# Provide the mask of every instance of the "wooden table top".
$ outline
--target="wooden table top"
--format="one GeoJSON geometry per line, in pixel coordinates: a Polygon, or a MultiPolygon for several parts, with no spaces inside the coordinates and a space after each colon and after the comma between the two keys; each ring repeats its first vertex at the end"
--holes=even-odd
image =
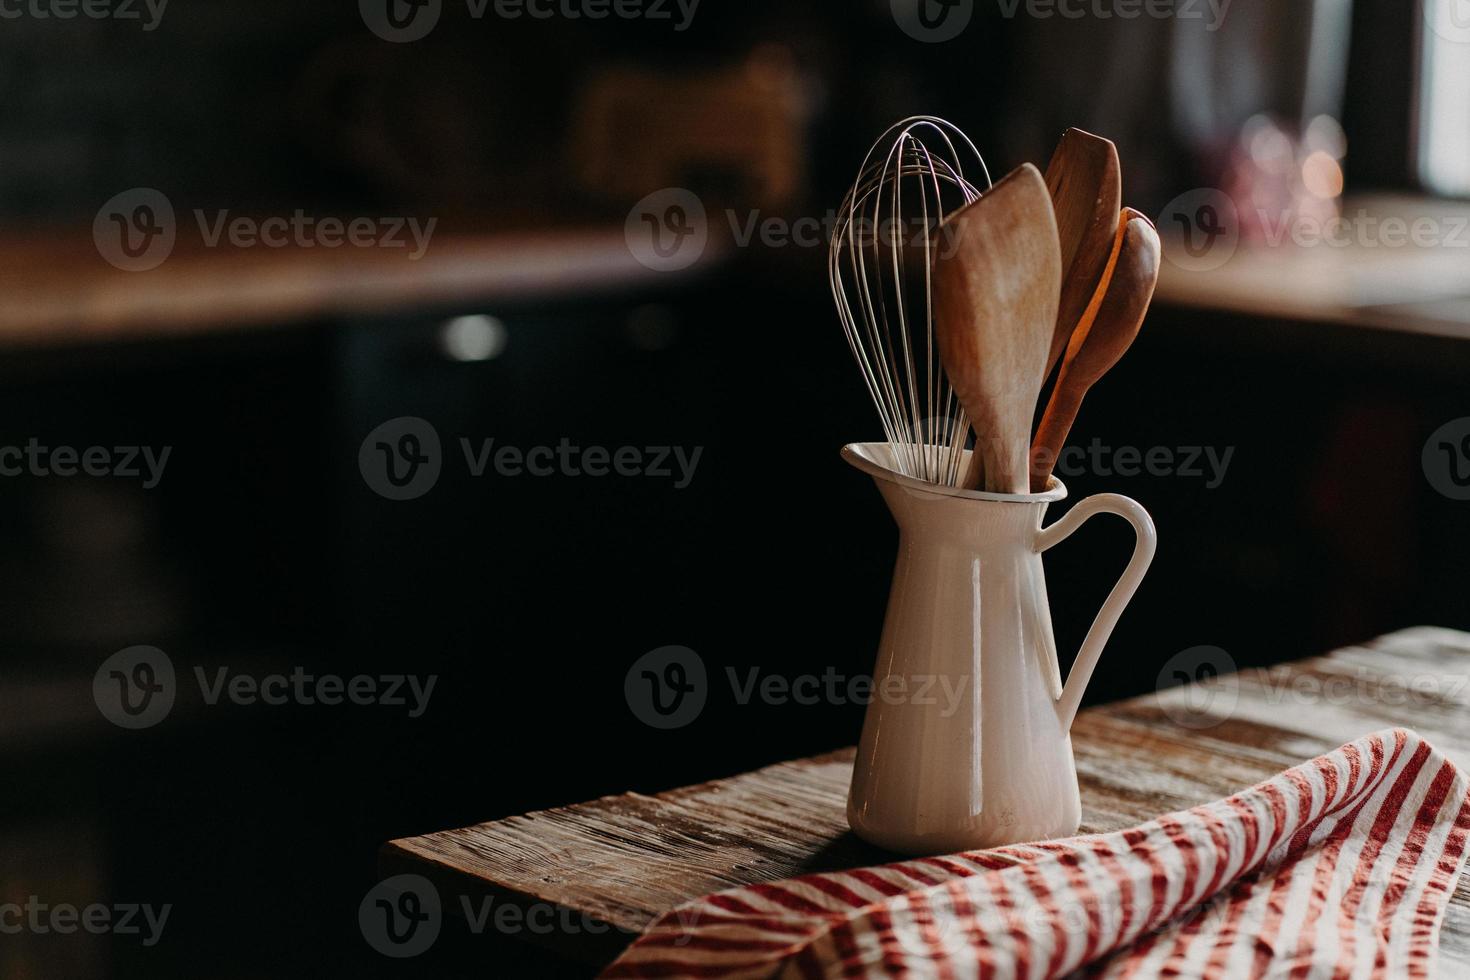
{"type": "MultiPolygon", "coordinates": [[[[819,871],[870,865],[894,858],[857,840],[847,829],[844,810],[854,753],[849,749],[652,796],[635,793],[387,843],[379,855],[383,874],[418,873],[433,881],[452,915],[464,897],[476,908],[483,900],[556,910],[555,921],[576,923],[576,929],[523,934],[524,938],[591,962],[606,962],[655,917],[688,900],[729,887],[819,871]]],[[[1417,627],[1313,659],[1227,675],[1081,712],[1072,733],[1084,808],[1082,832],[1107,832],[1223,797],[1385,726],[1414,728],[1461,767],[1470,766],[1470,633],[1417,627]]],[[[1440,971],[1444,977],[1470,976],[1470,891],[1466,876],[1453,896],[1442,933],[1440,971]]],[[[1194,674],[1198,660],[1179,664],[1194,674]]]]}

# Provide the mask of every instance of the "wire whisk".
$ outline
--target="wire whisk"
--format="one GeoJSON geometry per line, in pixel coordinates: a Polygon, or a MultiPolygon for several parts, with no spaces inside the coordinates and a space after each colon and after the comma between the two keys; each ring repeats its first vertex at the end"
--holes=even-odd
{"type": "Polygon", "coordinates": [[[896,468],[905,475],[944,486],[957,486],[963,475],[962,461],[970,426],[944,372],[935,340],[930,269],[935,253],[944,247],[943,217],[980,197],[991,185],[989,171],[974,144],[956,126],[933,116],[914,116],[893,125],[873,144],[837,214],[828,260],[832,292],[846,336],[882,422],[896,468]],[[984,183],[979,187],[965,175],[967,162],[984,183]]]}

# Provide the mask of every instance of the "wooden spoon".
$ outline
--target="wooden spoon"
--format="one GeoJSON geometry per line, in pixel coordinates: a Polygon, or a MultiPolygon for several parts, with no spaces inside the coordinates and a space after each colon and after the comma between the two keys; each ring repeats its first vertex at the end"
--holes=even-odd
{"type": "Polygon", "coordinates": [[[1147,217],[1129,207],[1120,214],[1117,257],[1105,275],[1106,291],[1095,305],[1089,323],[1073,335],[1032,447],[1031,492],[1043,492],[1086,393],[1122,356],[1135,340],[1149,306],[1159,274],[1161,249],[1158,233],[1147,217]]]}
{"type": "Polygon", "coordinates": [[[1121,200],[1121,170],[1116,146],[1108,140],[1075,128],[1066,130],[1046,170],[1046,182],[1055,209],[1064,274],[1058,313],[1044,376],[1050,376],[1073,334],[1082,328],[1092,300],[1103,283],[1103,274],[1113,255],[1121,200]]]}
{"type": "Polygon", "coordinates": [[[933,268],[933,308],[937,339],[944,368],[975,432],[975,451],[962,486],[1002,493],[1025,494],[1028,486],[1028,448],[1031,422],[1044,373],[1060,293],[1061,262],[1056,223],[1045,182],[1036,167],[1026,163],[1003,179],[979,199],[945,219],[933,268]]]}

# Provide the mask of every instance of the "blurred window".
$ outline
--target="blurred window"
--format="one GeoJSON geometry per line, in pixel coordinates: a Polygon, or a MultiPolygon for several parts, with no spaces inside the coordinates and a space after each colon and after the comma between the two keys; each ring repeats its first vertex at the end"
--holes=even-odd
{"type": "Polygon", "coordinates": [[[1428,189],[1439,194],[1470,197],[1470,0],[1423,0],[1425,30],[1420,91],[1419,176],[1428,189]]]}

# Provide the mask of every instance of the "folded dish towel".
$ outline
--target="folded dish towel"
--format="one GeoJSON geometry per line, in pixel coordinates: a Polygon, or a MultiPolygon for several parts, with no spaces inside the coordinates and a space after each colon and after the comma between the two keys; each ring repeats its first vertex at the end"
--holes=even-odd
{"type": "Polygon", "coordinates": [[[1389,729],[1357,741],[1225,800],[1169,815],[1126,831],[928,859],[734,889],[687,904],[661,917],[602,975],[609,978],[1026,977],[1417,977],[1431,974],[1441,920],[1463,864],[1470,825],[1470,782],[1415,732],[1389,729]]]}

